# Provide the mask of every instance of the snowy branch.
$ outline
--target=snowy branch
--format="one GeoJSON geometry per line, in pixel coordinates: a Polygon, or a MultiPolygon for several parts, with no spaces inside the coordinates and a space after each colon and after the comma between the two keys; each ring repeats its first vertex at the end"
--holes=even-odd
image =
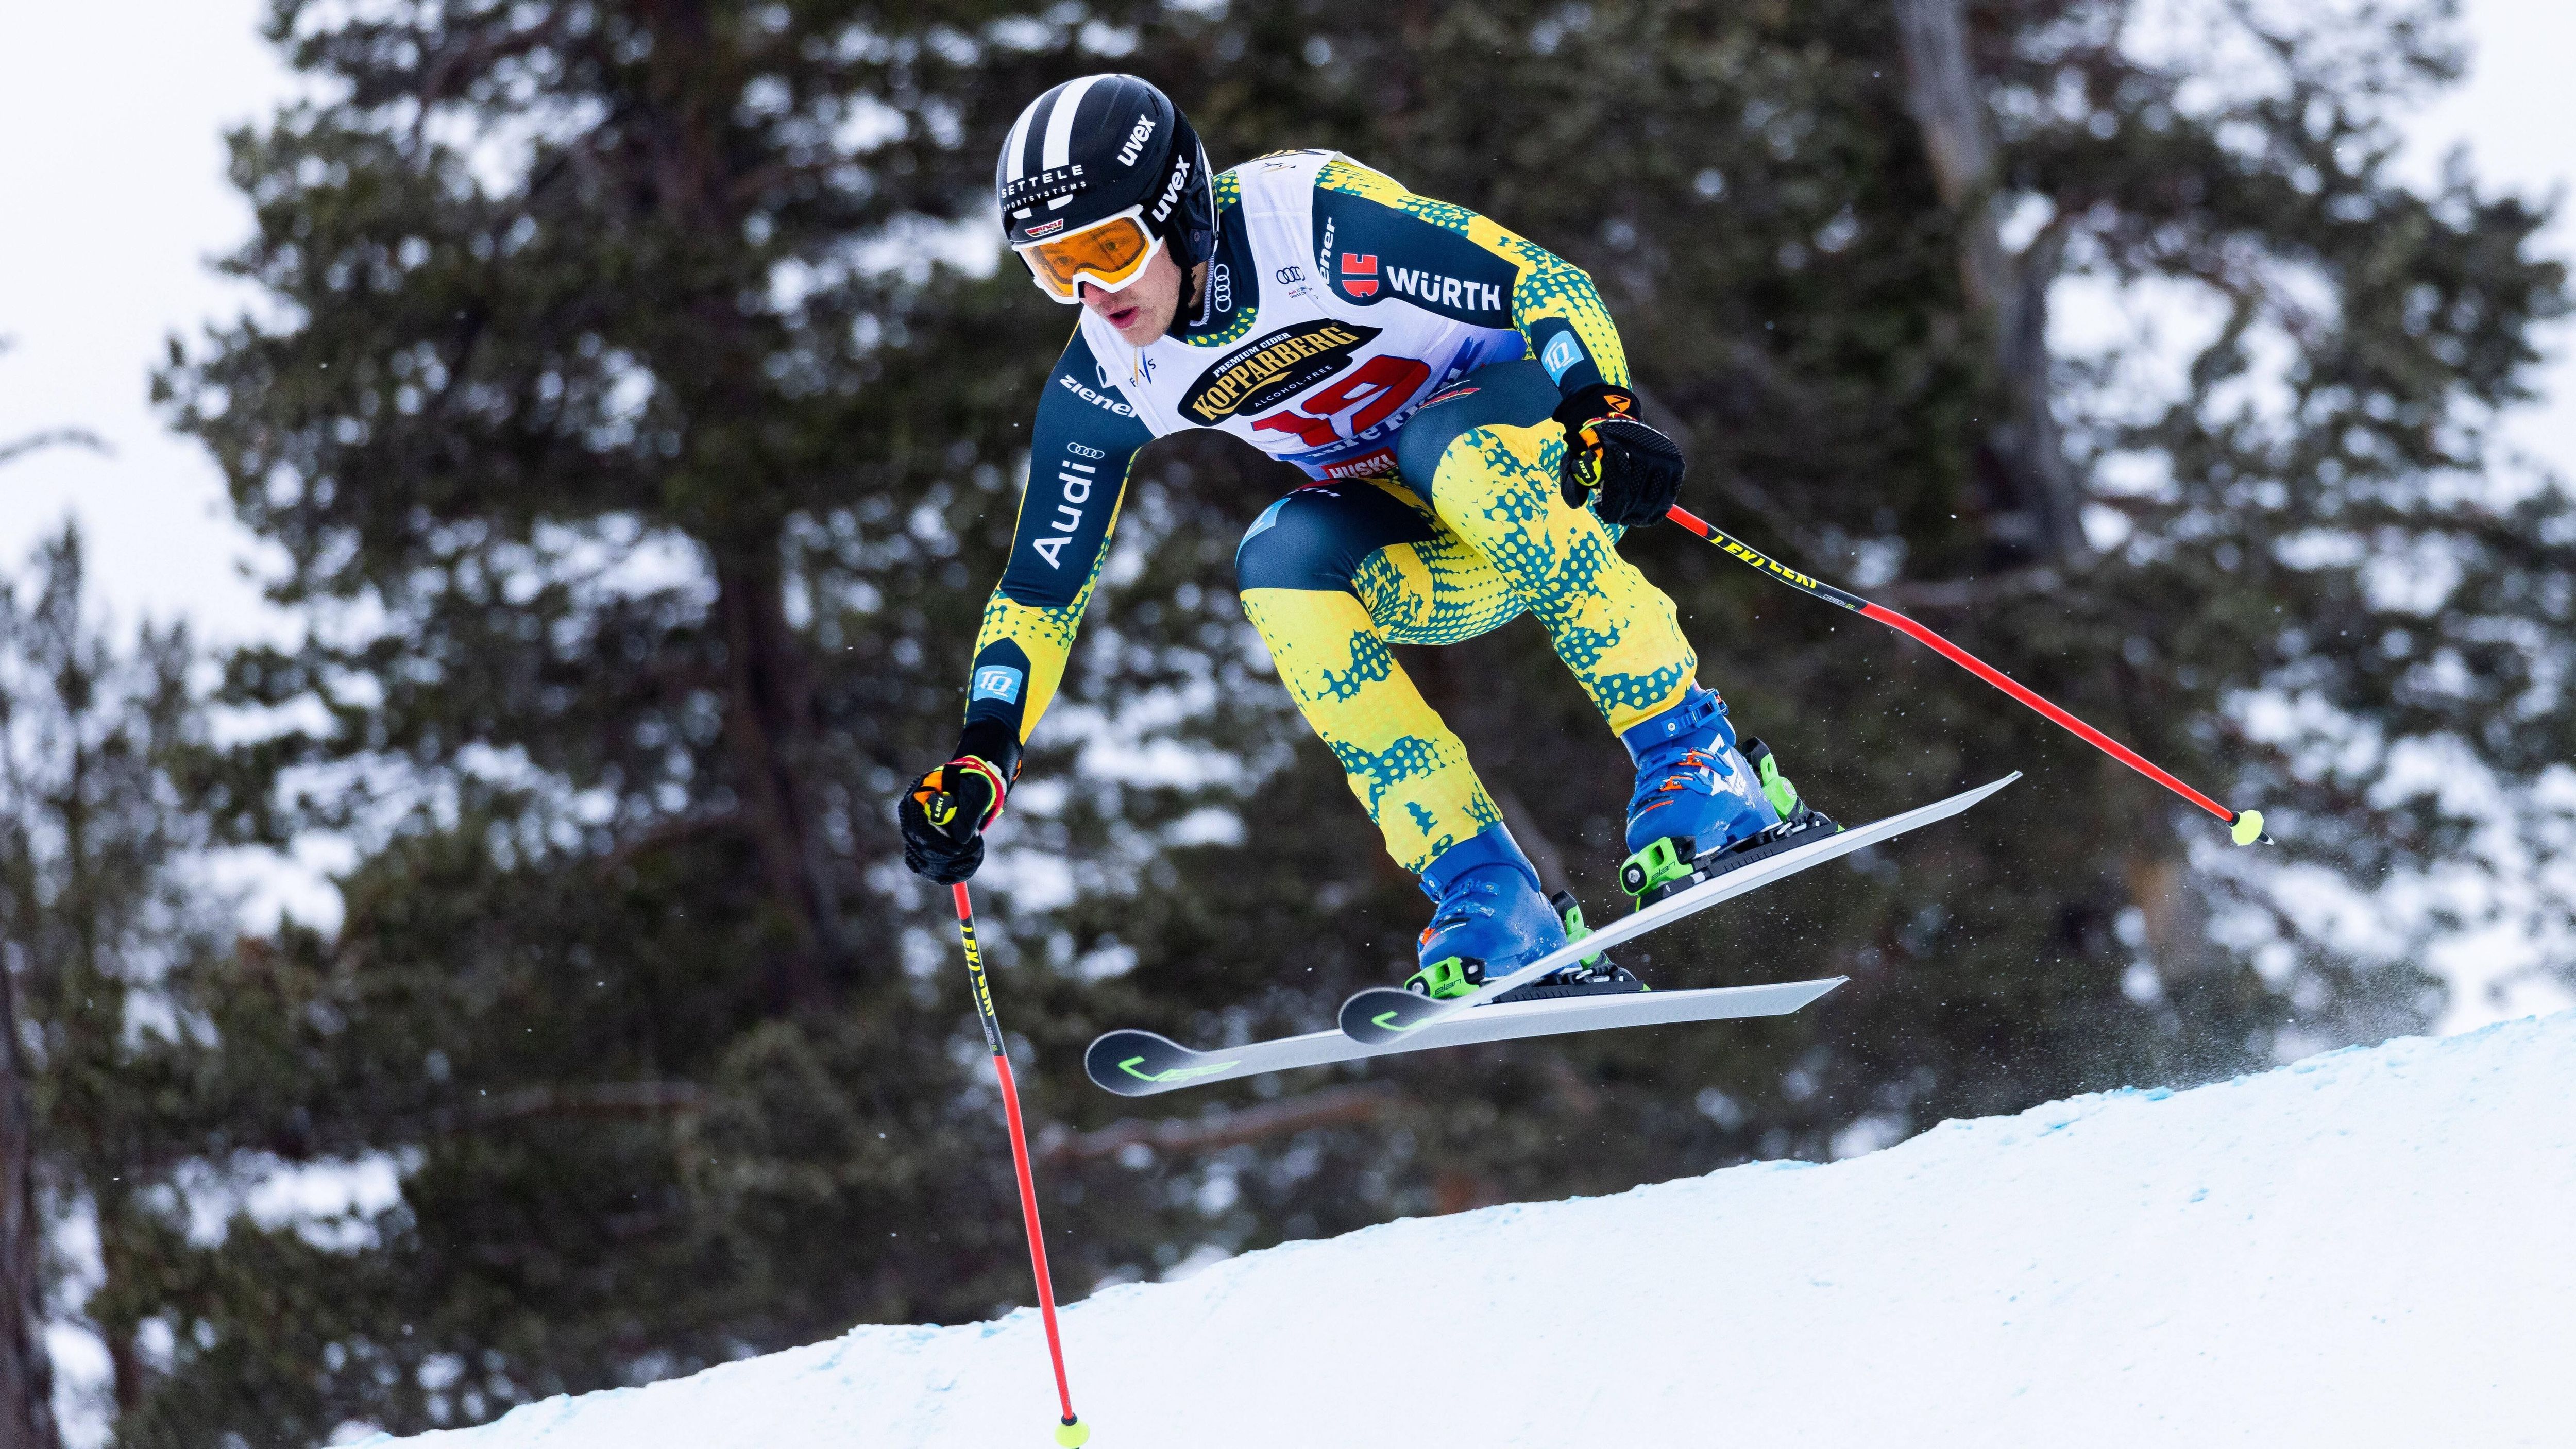
{"type": "Polygon", "coordinates": [[[1073,1133],[1059,1126],[1050,1127],[1037,1145],[1038,1156],[1049,1161],[1076,1161],[1111,1156],[1134,1144],[1169,1153],[1206,1151],[1315,1128],[1374,1120],[1394,1098],[1394,1089],[1387,1084],[1369,1083],[1336,1087],[1297,1097],[1191,1119],[1174,1118],[1157,1121],[1126,1119],[1089,1133],[1073,1133]]]}

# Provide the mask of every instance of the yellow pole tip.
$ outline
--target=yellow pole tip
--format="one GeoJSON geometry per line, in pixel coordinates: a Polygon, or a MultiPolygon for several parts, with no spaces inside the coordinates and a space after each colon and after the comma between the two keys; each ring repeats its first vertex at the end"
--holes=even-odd
{"type": "Polygon", "coordinates": [[[2264,817],[2260,811],[2251,809],[2239,812],[2231,827],[2233,842],[2239,846],[2248,846],[2263,838],[2264,817]]]}
{"type": "Polygon", "coordinates": [[[1085,1444],[1090,1436],[1090,1427],[1077,1419],[1075,1421],[1059,1424],[1054,1433],[1055,1442],[1064,1449],[1078,1449],[1085,1444]]]}

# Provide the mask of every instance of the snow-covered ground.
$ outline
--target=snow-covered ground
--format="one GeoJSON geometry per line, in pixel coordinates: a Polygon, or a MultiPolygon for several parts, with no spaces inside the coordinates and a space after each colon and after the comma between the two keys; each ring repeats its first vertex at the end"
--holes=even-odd
{"type": "MultiPolygon", "coordinates": [[[[1115,1286],[1063,1315],[1075,1393],[1098,1449],[1516,1446],[1839,1445],[2566,1445],[2576,1432],[2576,1011],[2437,1040],[2405,1039],[2190,1091],[2119,1091],[1941,1127],[1894,1148],[1834,1165],[1759,1163],[1598,1199],[1502,1207],[1251,1253],[1176,1283],[1115,1286]]],[[[1026,1310],[994,1322],[953,1327],[862,1327],[839,1339],[652,1386],[528,1405],[487,1427],[409,1440],[422,1449],[816,1449],[1049,1446],[1055,1410],[1039,1322],[1026,1310]]]]}

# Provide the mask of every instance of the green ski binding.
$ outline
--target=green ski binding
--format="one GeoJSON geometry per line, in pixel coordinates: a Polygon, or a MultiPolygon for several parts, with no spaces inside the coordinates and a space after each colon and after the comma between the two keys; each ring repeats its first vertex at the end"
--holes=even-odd
{"type": "Polygon", "coordinates": [[[1405,981],[1404,988],[1440,1001],[1470,994],[1483,982],[1482,961],[1470,962],[1467,958],[1450,957],[1422,968],[1405,981]]]}
{"type": "Polygon", "coordinates": [[[1684,838],[1666,837],[1656,840],[1627,858],[1620,869],[1620,885],[1633,897],[1643,897],[1660,886],[1686,878],[1694,872],[1695,860],[1682,849],[1684,838]]]}

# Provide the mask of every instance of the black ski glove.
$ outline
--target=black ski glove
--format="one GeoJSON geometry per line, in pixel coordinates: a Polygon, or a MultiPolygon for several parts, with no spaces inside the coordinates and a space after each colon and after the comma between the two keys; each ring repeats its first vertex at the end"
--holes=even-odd
{"type": "Polygon", "coordinates": [[[1634,395],[1606,384],[1594,384],[1567,397],[1551,416],[1566,429],[1566,448],[1561,469],[1561,489],[1568,506],[1580,507],[1595,489],[1600,495],[1594,511],[1606,523],[1638,528],[1661,520],[1676,501],[1686,466],[1682,453],[1670,438],[1637,418],[1634,395]]]}
{"type": "Polygon", "coordinates": [[[939,885],[952,885],[970,878],[984,861],[983,832],[999,813],[1008,787],[1005,772],[979,756],[965,755],[927,773],[906,792],[897,808],[904,843],[907,868],[939,885]]]}

